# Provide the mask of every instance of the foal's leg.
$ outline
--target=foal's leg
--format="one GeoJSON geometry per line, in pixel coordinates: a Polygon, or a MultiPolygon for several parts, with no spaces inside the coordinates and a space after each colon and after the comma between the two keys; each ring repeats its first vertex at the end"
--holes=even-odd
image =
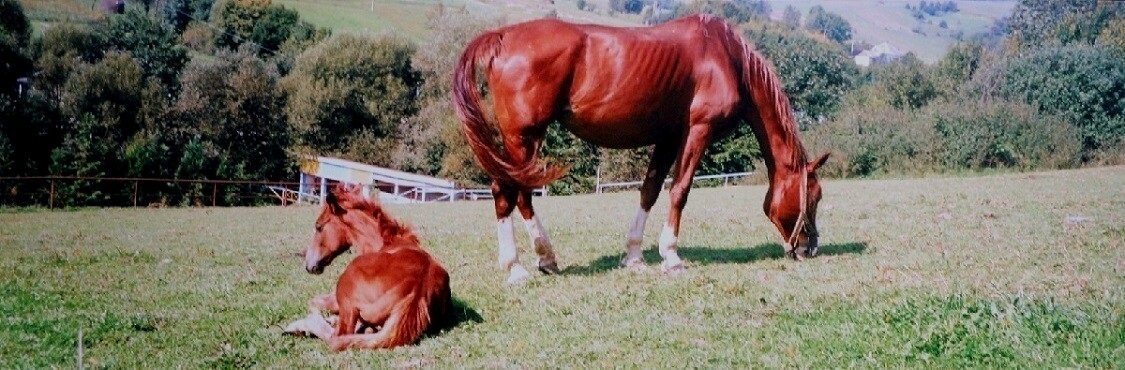
{"type": "Polygon", "coordinates": [[[523,219],[524,224],[538,257],[537,262],[538,269],[545,274],[555,274],[560,272],[557,264],[556,257],[553,251],[553,247],[545,230],[532,205],[532,192],[529,190],[524,190],[519,193],[517,200],[517,206],[523,219]]]}
{"type": "Polygon", "coordinates": [[[663,259],[661,267],[663,273],[675,273],[683,270],[683,264],[676,250],[678,242],[682,211],[686,204],[695,171],[702,156],[710,141],[710,128],[706,125],[698,124],[690,127],[680,153],[672,186],[669,190],[671,203],[667,221],[662,231],[659,241],[659,252],[663,259]]]}
{"type": "Polygon", "coordinates": [[[492,192],[494,197],[497,222],[498,254],[499,267],[510,273],[506,282],[510,284],[522,282],[531,275],[520,263],[518,259],[518,248],[515,241],[511,217],[517,201],[519,190],[511,186],[503,185],[498,182],[494,181],[492,185],[492,192]]]}
{"type": "Polygon", "coordinates": [[[626,253],[621,262],[621,267],[636,268],[643,266],[642,255],[643,234],[650,210],[658,198],[665,178],[672,164],[676,158],[676,148],[674,144],[657,144],[654,148],[640,191],[640,204],[631,227],[626,236],[626,253]]]}

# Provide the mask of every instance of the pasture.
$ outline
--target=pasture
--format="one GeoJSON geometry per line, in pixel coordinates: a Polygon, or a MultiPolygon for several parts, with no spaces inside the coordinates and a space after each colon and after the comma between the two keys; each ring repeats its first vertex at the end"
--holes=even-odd
{"type": "MultiPolygon", "coordinates": [[[[449,269],[461,323],[445,333],[393,351],[329,353],[322,341],[280,335],[285,323],[303,317],[307,298],[329,291],[349,256],[345,255],[321,276],[307,275],[295,253],[309,240],[316,207],[204,209],[88,209],[72,211],[0,210],[0,313],[0,368],[74,366],[77,332],[83,332],[84,363],[90,367],[446,367],[687,367],[997,366],[1119,368],[1125,364],[1125,166],[1079,170],[948,178],[826,181],[819,213],[823,255],[803,262],[783,259],[778,235],[760,212],[764,186],[695,189],[686,209],[680,249],[689,269],[677,277],[660,276],[653,244],[667,209],[666,193],[658,203],[646,232],[646,259],[653,272],[641,273],[614,268],[623,253],[624,233],[636,207],[637,192],[535,199],[556,247],[563,275],[537,276],[522,286],[506,286],[495,262],[495,230],[491,202],[390,206],[392,214],[413,224],[428,249],[449,269]]],[[[519,231],[525,266],[533,264],[523,232],[519,231]]]]}

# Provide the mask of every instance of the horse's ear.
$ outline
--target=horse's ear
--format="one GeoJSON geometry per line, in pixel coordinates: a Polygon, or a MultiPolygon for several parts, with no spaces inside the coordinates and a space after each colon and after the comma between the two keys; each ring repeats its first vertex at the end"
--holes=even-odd
{"type": "Polygon", "coordinates": [[[815,171],[826,162],[831,152],[825,152],[817,158],[809,163],[807,167],[810,173],[815,171]]]}

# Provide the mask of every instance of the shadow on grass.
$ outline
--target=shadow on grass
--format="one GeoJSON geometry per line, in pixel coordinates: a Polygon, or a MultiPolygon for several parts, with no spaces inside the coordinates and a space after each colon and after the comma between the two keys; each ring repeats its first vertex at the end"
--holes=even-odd
{"type": "MultiPolygon", "coordinates": [[[[783,247],[777,243],[764,243],[751,248],[682,247],[678,249],[679,255],[684,260],[699,265],[747,263],[762,260],[783,258],[783,247]]],[[[603,256],[590,262],[584,266],[574,265],[565,268],[562,274],[587,275],[602,273],[617,268],[624,255],[623,251],[622,253],[603,256]]],[[[857,242],[837,243],[822,245],[818,256],[825,256],[862,253],[867,247],[867,243],[857,242]]],[[[661,260],[655,247],[643,250],[643,260],[648,265],[659,264],[661,260]]]]}
{"type": "Polygon", "coordinates": [[[452,297],[452,302],[453,308],[452,317],[447,320],[443,323],[438,323],[428,331],[426,337],[432,337],[444,332],[449,331],[466,324],[471,323],[483,323],[483,317],[466,302],[456,297],[452,297]]]}

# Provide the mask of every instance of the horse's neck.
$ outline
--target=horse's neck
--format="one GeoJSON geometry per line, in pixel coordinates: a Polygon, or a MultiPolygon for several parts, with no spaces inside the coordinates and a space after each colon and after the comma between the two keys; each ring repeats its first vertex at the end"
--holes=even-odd
{"type": "Polygon", "coordinates": [[[803,155],[799,154],[804,150],[794,132],[782,126],[780,119],[766,119],[762,117],[752,124],[752,129],[759,142],[761,152],[767,168],[767,174],[771,182],[775,179],[799,171],[803,155]]]}

